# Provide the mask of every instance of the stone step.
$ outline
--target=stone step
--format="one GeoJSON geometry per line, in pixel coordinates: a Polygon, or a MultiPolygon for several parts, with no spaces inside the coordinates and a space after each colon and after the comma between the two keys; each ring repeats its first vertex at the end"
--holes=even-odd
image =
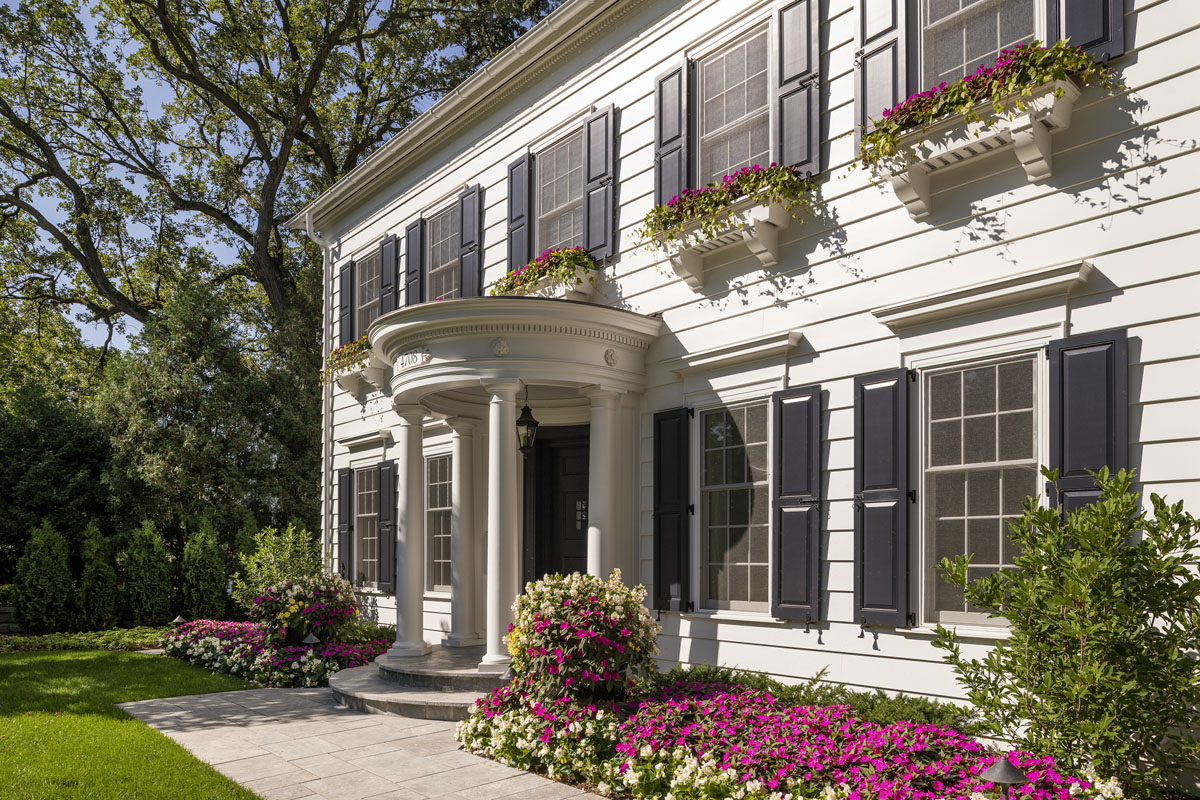
{"type": "Polygon", "coordinates": [[[387,713],[421,719],[448,721],[465,720],[476,700],[484,695],[481,691],[440,690],[435,688],[403,687],[384,679],[375,663],[340,671],[331,676],[329,684],[335,700],[346,707],[370,713],[387,713]]]}
{"type": "Polygon", "coordinates": [[[464,647],[460,648],[437,648],[431,654],[420,657],[393,657],[385,654],[377,658],[375,662],[383,679],[401,688],[428,689],[467,692],[484,692],[506,685],[507,681],[500,674],[479,672],[478,665],[484,653],[483,647],[464,647]]]}

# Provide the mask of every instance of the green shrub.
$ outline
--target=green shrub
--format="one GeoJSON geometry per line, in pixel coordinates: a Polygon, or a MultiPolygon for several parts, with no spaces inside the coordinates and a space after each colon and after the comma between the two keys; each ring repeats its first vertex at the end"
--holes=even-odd
{"type": "Polygon", "coordinates": [[[948,583],[962,588],[967,602],[1008,623],[1010,635],[981,659],[965,660],[953,632],[940,627],[936,645],[948,651],[944,659],[955,668],[987,730],[1034,752],[1052,756],[1067,769],[1093,762],[1101,773],[1114,774],[1135,796],[1161,797],[1168,780],[1200,753],[1200,741],[1195,734],[1200,697],[1200,661],[1194,657],[1200,623],[1200,549],[1195,518],[1152,494],[1153,515],[1147,516],[1132,488],[1133,475],[1123,470],[1112,477],[1104,468],[1096,476],[1102,499],[1072,512],[1042,507],[1035,498],[1026,499],[1022,518],[1010,524],[1016,567],[974,582],[966,581],[967,555],[938,565],[948,583]]]}
{"type": "Polygon", "coordinates": [[[317,537],[306,530],[303,526],[293,522],[281,531],[268,527],[255,534],[253,552],[248,555],[239,555],[240,569],[234,576],[232,596],[235,602],[248,612],[254,607],[253,600],[260,595],[265,588],[305,577],[318,577],[323,573],[320,543],[317,537]]]}
{"type": "Polygon", "coordinates": [[[93,522],[86,527],[82,549],[82,559],[83,563],[79,594],[77,598],[78,626],[84,630],[104,630],[112,627],[117,623],[116,612],[118,595],[117,576],[112,564],[109,543],[101,534],[98,526],[93,522]]]}
{"type": "Polygon", "coordinates": [[[0,584],[0,607],[14,607],[16,602],[16,592],[14,584],[0,584]]]}
{"type": "Polygon", "coordinates": [[[153,523],[147,520],[131,535],[125,558],[126,572],[126,590],[130,614],[135,626],[164,625],[171,617],[171,569],[162,540],[153,523]]]}
{"type": "Polygon", "coordinates": [[[67,560],[67,545],[62,536],[46,521],[35,528],[18,563],[15,582],[17,616],[26,628],[33,631],[56,631],[64,629],[68,625],[73,587],[67,560]]]}
{"type": "Polygon", "coordinates": [[[191,535],[186,543],[182,559],[181,579],[182,611],[191,619],[217,619],[223,616],[226,603],[226,582],[219,547],[209,519],[204,519],[196,532],[191,535]]]}
{"type": "Polygon", "coordinates": [[[121,628],[101,631],[66,633],[56,633],[41,635],[16,635],[0,636],[0,653],[8,652],[50,650],[141,650],[159,647],[163,635],[172,629],[160,627],[140,627],[128,629],[121,628]]]}

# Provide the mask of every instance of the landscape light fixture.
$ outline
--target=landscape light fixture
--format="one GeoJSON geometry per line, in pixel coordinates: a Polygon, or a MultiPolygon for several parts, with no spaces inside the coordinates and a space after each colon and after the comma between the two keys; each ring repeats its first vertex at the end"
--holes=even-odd
{"type": "Polygon", "coordinates": [[[314,634],[310,632],[302,641],[303,644],[310,646],[320,643],[320,640],[314,634]]]}
{"type": "Polygon", "coordinates": [[[1028,776],[1012,764],[1009,760],[1011,753],[999,759],[980,776],[984,779],[999,786],[1004,786],[1005,798],[1011,800],[1012,786],[1021,785],[1031,782],[1028,776]]]}
{"type": "Polygon", "coordinates": [[[520,452],[527,457],[532,451],[539,423],[533,416],[528,403],[528,383],[525,387],[525,402],[520,415],[516,421],[517,434],[520,452]]]}
{"type": "Polygon", "coordinates": [[[187,621],[182,615],[178,615],[177,617],[173,619],[171,623],[173,626],[177,626],[186,622],[187,621]]]}

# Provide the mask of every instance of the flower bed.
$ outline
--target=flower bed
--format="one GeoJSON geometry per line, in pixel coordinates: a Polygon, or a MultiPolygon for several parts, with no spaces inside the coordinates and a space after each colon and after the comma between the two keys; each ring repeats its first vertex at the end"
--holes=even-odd
{"type": "Polygon", "coordinates": [[[510,272],[495,283],[490,292],[492,296],[514,295],[519,296],[531,294],[545,281],[562,284],[569,290],[582,285],[585,279],[594,286],[597,262],[586,249],[579,247],[554,249],[545,251],[532,261],[510,272]]]}
{"type": "Polygon", "coordinates": [[[1035,41],[1001,53],[993,65],[981,65],[976,72],[950,83],[945,82],[910,97],[893,107],[882,111],[882,120],[871,120],[871,130],[863,134],[858,161],[869,167],[895,155],[900,137],[906,132],[927,127],[936,121],[961,114],[965,122],[981,122],[980,109],[990,105],[998,117],[1023,110],[1022,98],[1031,96],[1035,88],[1070,79],[1080,83],[1097,83],[1112,91],[1121,85],[1108,67],[1097,63],[1081,50],[1062,40],[1047,48],[1035,41]]]}
{"type": "Polygon", "coordinates": [[[721,231],[729,215],[730,206],[745,198],[754,197],[759,199],[763,205],[780,204],[794,217],[797,207],[807,205],[814,188],[811,182],[792,168],[771,163],[767,168],[755,165],[726,176],[718,183],[696,189],[686,189],[662,205],[655,206],[646,216],[639,234],[650,239],[661,247],[671,240],[683,238],[686,229],[694,227],[702,236],[713,237],[721,231]]]}
{"type": "Polygon", "coordinates": [[[325,575],[318,577],[303,577],[266,588],[259,597],[254,598],[249,614],[252,620],[263,623],[267,644],[283,641],[295,646],[310,633],[324,639],[335,640],[348,623],[358,618],[359,613],[353,586],[340,576],[325,575]]]}
{"type": "Polygon", "coordinates": [[[165,634],[162,643],[165,655],[187,661],[216,673],[230,674],[268,686],[287,687],[294,686],[313,687],[327,685],[329,676],[342,669],[364,665],[387,650],[391,643],[383,638],[360,644],[324,642],[313,645],[281,646],[272,645],[268,640],[267,626],[256,622],[232,622],[209,620],[199,620],[182,624],[165,634]]]}
{"type": "MultiPolygon", "coordinates": [[[[470,717],[458,725],[457,736],[466,748],[515,767],[596,786],[601,793],[624,797],[687,800],[723,797],[783,800],[789,798],[924,800],[977,800],[994,795],[996,787],[979,777],[997,759],[979,743],[951,728],[902,722],[882,725],[855,720],[844,706],[787,706],[765,692],[722,684],[676,683],[634,702],[586,703],[568,698],[544,699],[525,678],[480,700],[470,717]]],[[[1016,752],[1011,761],[1033,780],[1016,795],[1034,800],[1122,797],[1120,787],[1087,774],[1082,777],[1063,776],[1049,759],[1016,752]]]]}

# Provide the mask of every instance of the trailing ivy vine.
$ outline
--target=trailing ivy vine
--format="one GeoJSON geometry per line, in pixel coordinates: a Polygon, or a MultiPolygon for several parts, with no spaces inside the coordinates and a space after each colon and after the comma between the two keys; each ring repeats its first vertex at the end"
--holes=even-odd
{"type": "Polygon", "coordinates": [[[490,292],[491,296],[512,295],[528,295],[542,279],[548,278],[572,288],[587,280],[594,286],[597,262],[586,249],[579,247],[546,250],[531,262],[509,273],[495,283],[490,292]]]}

